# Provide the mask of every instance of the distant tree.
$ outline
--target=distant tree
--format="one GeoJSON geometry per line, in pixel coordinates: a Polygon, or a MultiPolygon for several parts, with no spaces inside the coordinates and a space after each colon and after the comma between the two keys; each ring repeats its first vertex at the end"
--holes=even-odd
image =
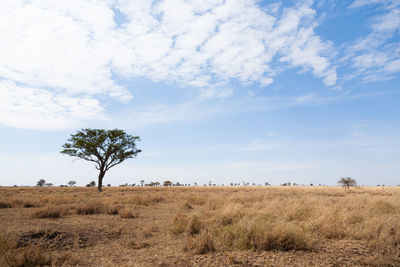
{"type": "Polygon", "coordinates": [[[144,180],[140,180],[141,186],[143,186],[145,181],[144,180]]]}
{"type": "Polygon", "coordinates": [[[74,186],[76,183],[77,182],[72,180],[68,182],[69,187],[70,186],[74,186]]]}
{"type": "Polygon", "coordinates": [[[111,187],[111,184],[107,184],[107,187],[111,187]]]}
{"type": "Polygon", "coordinates": [[[49,187],[53,186],[53,183],[45,183],[46,186],[49,187]]]}
{"type": "Polygon", "coordinates": [[[92,181],[86,186],[91,187],[95,187],[96,186],[96,182],[94,181],[92,181]]]}
{"type": "Polygon", "coordinates": [[[61,153],[79,158],[96,163],[95,168],[99,170],[98,181],[98,191],[102,191],[102,181],[107,171],[111,168],[121,163],[125,160],[131,158],[133,158],[142,151],[136,148],[136,142],[141,140],[139,137],[126,134],[123,130],[116,129],[112,130],[96,129],[91,129],[83,129],[75,134],[71,135],[70,139],[63,146],[61,153]]]}
{"type": "Polygon", "coordinates": [[[163,183],[164,186],[171,186],[172,184],[173,183],[169,180],[165,181],[163,183]]]}
{"type": "Polygon", "coordinates": [[[351,186],[356,186],[357,184],[356,180],[350,177],[343,177],[339,179],[338,184],[339,184],[345,187],[349,188],[351,186]]]}
{"type": "Polygon", "coordinates": [[[41,179],[37,182],[36,186],[41,187],[43,187],[45,185],[46,181],[45,179],[41,179]]]}

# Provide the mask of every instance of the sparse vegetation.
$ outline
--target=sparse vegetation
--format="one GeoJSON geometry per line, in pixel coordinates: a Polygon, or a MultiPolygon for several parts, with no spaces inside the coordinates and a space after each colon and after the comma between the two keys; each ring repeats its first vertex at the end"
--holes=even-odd
{"type": "Polygon", "coordinates": [[[271,186],[259,187],[166,187],[110,187],[101,195],[86,187],[58,188],[0,188],[0,197],[3,208],[0,213],[3,222],[0,226],[0,266],[57,265],[95,265],[120,266],[127,262],[138,265],[157,265],[161,262],[177,265],[208,265],[212,262],[219,266],[232,264],[263,265],[272,264],[310,266],[333,265],[398,266],[400,262],[400,189],[396,187],[352,187],[348,188],[315,186],[311,187],[292,186],[278,187],[271,186]],[[130,254],[122,253],[129,248],[130,254]],[[100,252],[103,257],[96,257],[100,252]],[[170,261],[173,255],[175,262],[170,261]]]}

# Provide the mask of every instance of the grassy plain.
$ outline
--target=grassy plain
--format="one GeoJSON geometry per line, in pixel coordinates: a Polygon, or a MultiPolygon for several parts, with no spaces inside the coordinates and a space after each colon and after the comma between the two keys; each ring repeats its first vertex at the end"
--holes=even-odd
{"type": "Polygon", "coordinates": [[[0,188],[0,266],[175,266],[400,266],[400,187],[359,187],[347,189],[340,187],[295,187],[133,187],[105,188],[101,194],[93,188],[0,188]]]}

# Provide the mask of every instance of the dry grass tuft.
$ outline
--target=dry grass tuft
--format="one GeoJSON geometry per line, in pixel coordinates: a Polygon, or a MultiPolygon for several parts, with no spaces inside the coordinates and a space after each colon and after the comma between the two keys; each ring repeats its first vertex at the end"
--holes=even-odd
{"type": "Polygon", "coordinates": [[[141,195],[135,195],[130,197],[129,199],[129,203],[138,205],[147,206],[156,205],[154,204],[160,203],[164,201],[164,197],[158,194],[154,194],[149,193],[151,194],[141,195]]]}
{"type": "Polygon", "coordinates": [[[103,204],[99,201],[91,201],[91,202],[80,204],[75,207],[77,214],[81,215],[85,215],[100,214],[104,212],[105,208],[103,204]]]}
{"type": "Polygon", "coordinates": [[[194,215],[190,220],[190,221],[187,226],[186,231],[189,235],[194,235],[199,234],[204,226],[203,227],[203,223],[202,223],[197,215],[194,215]]]}
{"type": "Polygon", "coordinates": [[[10,203],[1,201],[0,204],[0,208],[11,208],[12,206],[10,203]]]}
{"type": "Polygon", "coordinates": [[[16,250],[11,250],[6,252],[3,256],[2,261],[4,265],[3,266],[17,267],[28,266],[51,266],[52,261],[51,260],[51,256],[45,251],[39,248],[30,247],[28,248],[20,248],[16,250]]]}
{"type": "Polygon", "coordinates": [[[33,213],[32,217],[35,218],[43,219],[46,218],[60,218],[63,211],[64,210],[58,207],[43,207],[45,208],[40,208],[33,213]]]}
{"type": "Polygon", "coordinates": [[[158,225],[154,224],[150,224],[150,225],[145,226],[142,231],[143,236],[146,238],[151,237],[149,236],[153,236],[153,234],[159,231],[159,229],[158,225]]]}
{"type": "Polygon", "coordinates": [[[24,208],[40,207],[41,206],[38,202],[32,201],[27,200],[29,201],[24,201],[23,204],[24,208]]]}
{"type": "Polygon", "coordinates": [[[123,208],[119,213],[121,218],[130,219],[138,218],[139,216],[139,212],[131,208],[123,208]]]}
{"type": "Polygon", "coordinates": [[[190,251],[194,254],[206,254],[210,252],[214,252],[216,251],[215,242],[213,236],[213,235],[207,228],[206,230],[201,232],[199,235],[193,236],[188,236],[184,245],[184,251],[190,251]]]}
{"type": "Polygon", "coordinates": [[[173,225],[171,226],[170,231],[172,234],[177,235],[182,234],[186,229],[188,225],[188,220],[187,216],[180,213],[175,216],[173,225]]]}
{"type": "Polygon", "coordinates": [[[118,205],[108,205],[104,208],[106,209],[106,213],[109,215],[118,215],[120,211],[121,207],[118,205]]]}

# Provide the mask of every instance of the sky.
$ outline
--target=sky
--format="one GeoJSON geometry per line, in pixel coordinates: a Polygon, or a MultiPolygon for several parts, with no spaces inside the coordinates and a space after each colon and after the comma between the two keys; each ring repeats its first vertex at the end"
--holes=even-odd
{"type": "Polygon", "coordinates": [[[1,173],[0,185],[35,185],[40,178],[59,186],[73,179],[81,186],[97,178],[97,171],[92,163],[59,153],[70,135],[83,128],[121,129],[142,139],[137,146],[144,151],[134,159],[130,159],[109,170],[103,183],[113,185],[170,180],[181,183],[216,184],[242,183],[271,184],[293,183],[335,185],[340,177],[352,176],[361,185],[400,185],[400,0],[382,0],[326,1],[184,0],[129,1],[125,0],[2,0],[0,4],[0,164],[1,173]]]}

